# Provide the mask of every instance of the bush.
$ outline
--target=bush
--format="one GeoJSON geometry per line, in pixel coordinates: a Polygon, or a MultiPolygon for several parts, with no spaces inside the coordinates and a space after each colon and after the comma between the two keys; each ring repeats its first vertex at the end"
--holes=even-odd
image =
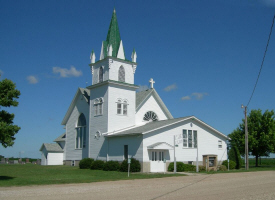
{"type": "Polygon", "coordinates": [[[235,162],[236,164],[236,169],[240,169],[242,165],[242,160],[238,149],[236,145],[235,145],[232,141],[231,148],[228,153],[229,160],[231,160],[235,162]]]}
{"type": "Polygon", "coordinates": [[[196,171],[196,166],[194,165],[188,164],[184,164],[184,171],[196,171]]]}
{"type": "Polygon", "coordinates": [[[206,167],[202,165],[200,165],[199,168],[199,172],[206,171],[206,167]]]}
{"type": "Polygon", "coordinates": [[[107,161],[104,165],[103,170],[106,171],[119,171],[120,167],[120,165],[118,161],[107,161]]]}
{"type": "MultiPolygon", "coordinates": [[[[176,162],[177,172],[183,172],[184,170],[184,163],[182,162],[176,162]]],[[[174,162],[171,162],[168,167],[168,171],[173,172],[174,170],[174,162]]]]}
{"type": "MultiPolygon", "coordinates": [[[[131,161],[130,168],[130,172],[140,172],[141,168],[140,162],[134,158],[132,158],[131,161]]],[[[128,172],[128,160],[126,159],[121,163],[120,170],[120,171],[124,172],[128,172]]]]}
{"type": "MultiPolygon", "coordinates": [[[[236,165],[236,163],[234,161],[230,160],[229,161],[229,169],[235,169],[236,165]]],[[[222,163],[222,165],[226,166],[227,169],[228,167],[228,161],[226,160],[225,159],[222,163]]]]}
{"type": "Polygon", "coordinates": [[[100,160],[97,160],[93,162],[91,166],[91,169],[96,170],[102,170],[104,166],[105,162],[104,164],[104,161],[100,160]]]}
{"type": "Polygon", "coordinates": [[[227,171],[227,167],[224,165],[220,165],[219,167],[219,171],[227,171]]]}
{"type": "MultiPolygon", "coordinates": [[[[182,162],[176,162],[177,168],[177,172],[190,171],[196,171],[196,166],[189,164],[185,164],[182,162]]],[[[171,162],[168,167],[168,171],[169,171],[173,172],[174,170],[174,162],[171,162]]]]}
{"type": "Polygon", "coordinates": [[[94,159],[90,158],[86,158],[82,159],[79,163],[79,168],[82,169],[90,169],[92,164],[94,161],[94,159]]]}

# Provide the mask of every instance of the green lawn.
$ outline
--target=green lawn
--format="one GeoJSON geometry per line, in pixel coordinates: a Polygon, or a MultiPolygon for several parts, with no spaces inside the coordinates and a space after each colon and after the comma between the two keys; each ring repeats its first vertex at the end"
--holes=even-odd
{"type": "Polygon", "coordinates": [[[11,186],[41,185],[54,184],[79,183],[85,183],[105,181],[127,180],[132,179],[141,179],[158,178],[174,176],[183,176],[179,174],[148,174],[136,173],[130,174],[130,177],[128,178],[128,172],[110,172],[98,170],[82,169],[77,168],[79,167],[63,166],[45,166],[29,164],[22,165],[18,164],[13,165],[11,164],[7,165],[3,163],[0,167],[0,187],[11,186]]]}
{"type": "MultiPolygon", "coordinates": [[[[246,172],[263,171],[274,171],[275,169],[275,159],[273,158],[262,158],[260,163],[260,158],[259,161],[259,165],[260,166],[256,167],[255,166],[256,161],[255,158],[250,158],[249,161],[249,170],[245,170],[244,159],[243,161],[243,165],[241,169],[235,169],[227,171],[211,171],[206,173],[225,173],[246,172]]],[[[203,172],[201,173],[205,173],[207,172],[203,172]]]]}

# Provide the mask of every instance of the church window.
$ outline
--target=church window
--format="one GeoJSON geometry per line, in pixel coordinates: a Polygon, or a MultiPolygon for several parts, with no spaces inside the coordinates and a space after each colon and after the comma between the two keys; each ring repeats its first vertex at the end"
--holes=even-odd
{"type": "Polygon", "coordinates": [[[218,148],[221,149],[222,149],[222,141],[220,139],[218,142],[218,148]]]}
{"type": "Polygon", "coordinates": [[[120,115],[127,115],[127,109],[128,105],[127,100],[122,101],[120,98],[117,102],[117,114],[120,115]]]}
{"type": "Polygon", "coordinates": [[[83,113],[79,116],[76,129],[76,133],[75,148],[78,149],[85,148],[86,144],[86,119],[83,113]]]}
{"type": "Polygon", "coordinates": [[[146,112],[143,118],[144,121],[152,122],[153,121],[158,121],[158,118],[156,114],[152,111],[147,111],[149,112],[146,112]]]}
{"type": "Polygon", "coordinates": [[[193,130],[189,130],[183,129],[183,147],[193,148],[197,148],[197,131],[195,130],[191,131],[193,130]]]}
{"type": "Polygon", "coordinates": [[[103,113],[103,101],[104,103],[103,98],[99,98],[95,100],[94,104],[95,112],[95,116],[98,115],[102,115],[103,113]]]}
{"type": "Polygon", "coordinates": [[[103,82],[103,68],[102,65],[99,69],[99,83],[103,82]]]}
{"type": "Polygon", "coordinates": [[[121,100],[118,100],[117,105],[117,114],[121,114],[121,106],[122,108],[121,100]]]}
{"type": "Polygon", "coordinates": [[[127,115],[127,101],[124,101],[123,104],[123,115],[127,115]]]}
{"type": "Polygon", "coordinates": [[[123,66],[120,66],[118,76],[118,81],[123,82],[125,82],[125,70],[123,66]]]}

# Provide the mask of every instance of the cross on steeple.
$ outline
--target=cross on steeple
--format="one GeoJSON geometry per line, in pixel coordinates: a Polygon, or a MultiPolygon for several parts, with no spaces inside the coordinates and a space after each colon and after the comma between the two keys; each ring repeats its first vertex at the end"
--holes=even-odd
{"type": "Polygon", "coordinates": [[[149,81],[151,85],[151,89],[153,89],[153,85],[155,82],[152,77],[149,81]]]}

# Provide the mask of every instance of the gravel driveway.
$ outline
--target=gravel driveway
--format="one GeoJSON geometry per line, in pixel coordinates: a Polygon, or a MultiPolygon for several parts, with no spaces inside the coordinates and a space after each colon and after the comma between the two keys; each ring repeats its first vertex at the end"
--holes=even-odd
{"type": "Polygon", "coordinates": [[[167,178],[135,180],[115,181],[81,184],[50,185],[44,186],[5,187],[0,188],[0,199],[37,199],[41,200],[58,199],[70,200],[85,199],[101,200],[110,199],[163,199],[197,199],[195,200],[205,199],[275,199],[275,171],[266,171],[262,172],[230,173],[207,175],[206,174],[180,177],[171,177],[167,178]]]}

